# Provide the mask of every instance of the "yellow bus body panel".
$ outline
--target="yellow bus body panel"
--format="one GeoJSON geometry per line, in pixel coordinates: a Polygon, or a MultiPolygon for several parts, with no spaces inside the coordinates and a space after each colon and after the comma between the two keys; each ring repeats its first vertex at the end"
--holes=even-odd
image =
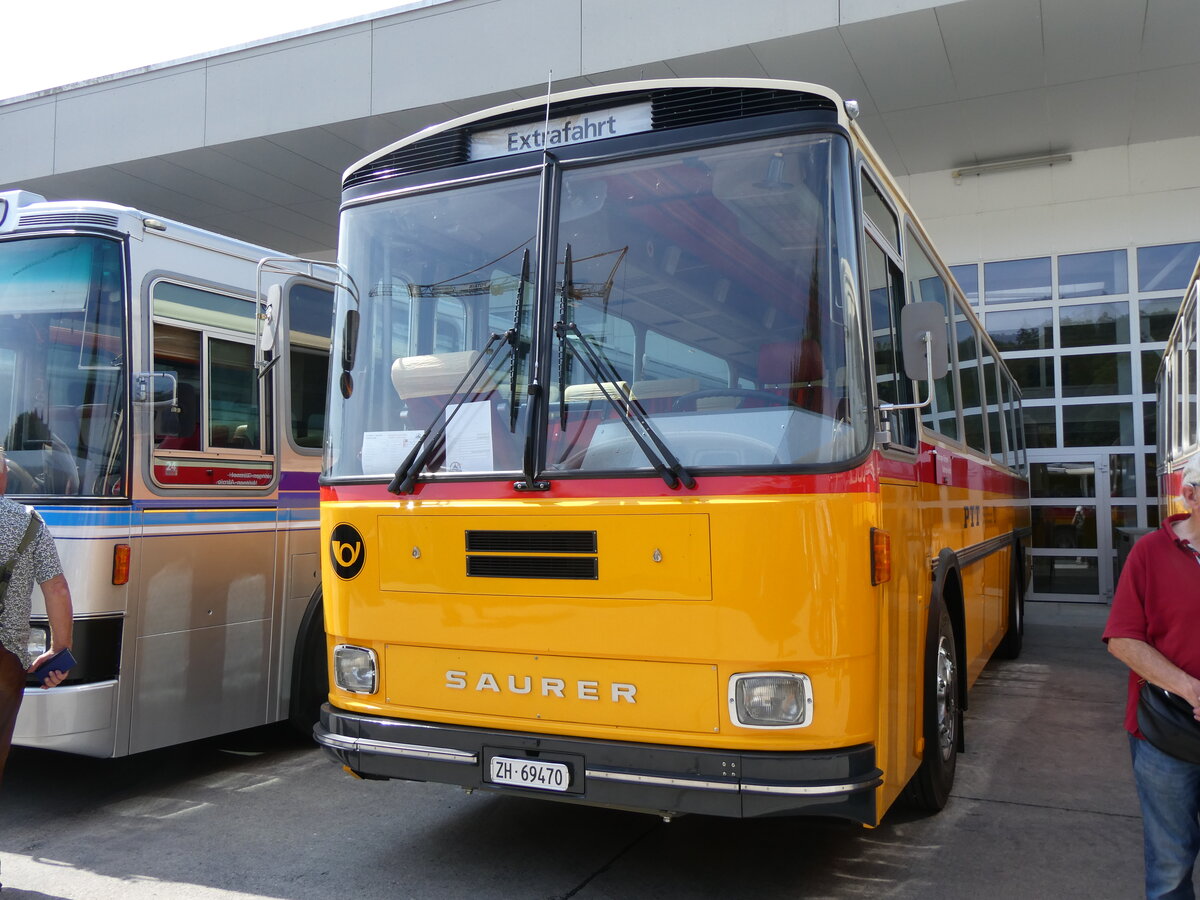
{"type": "Polygon", "coordinates": [[[857,745],[877,738],[877,601],[870,577],[870,531],[878,508],[878,494],[859,492],[845,494],[568,501],[322,503],[322,527],[327,543],[334,525],[348,523],[361,534],[365,557],[356,577],[345,581],[326,571],[327,629],[331,646],[348,642],[374,649],[382,663],[384,692],[369,697],[332,691],[337,706],[366,714],[588,737],[745,749],[812,749],[857,745]],[[466,572],[465,530],[595,530],[599,571],[594,581],[469,577],[466,572]],[[805,672],[812,681],[815,700],[811,724],[796,729],[748,729],[731,724],[727,680],[736,673],[763,671],[805,672]],[[525,677],[563,679],[576,697],[532,696],[507,690],[509,674],[524,688],[525,677]],[[612,699],[612,683],[635,685],[637,703],[612,699]],[[578,699],[580,681],[599,684],[597,699],[578,699]],[[468,688],[447,687],[447,672],[464,672],[468,688]],[[500,691],[477,681],[485,672],[495,677],[500,691]]]}

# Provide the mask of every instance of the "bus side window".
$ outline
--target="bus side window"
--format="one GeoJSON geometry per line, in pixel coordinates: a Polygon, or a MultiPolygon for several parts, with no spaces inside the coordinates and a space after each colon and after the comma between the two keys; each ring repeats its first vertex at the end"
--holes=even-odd
{"type": "MultiPolygon", "coordinates": [[[[875,363],[876,388],[879,402],[908,404],[913,402],[913,383],[904,376],[897,337],[899,321],[899,311],[904,303],[903,277],[898,266],[869,234],[864,241],[867,283],[870,302],[872,346],[875,363]]],[[[908,409],[890,413],[892,444],[916,448],[916,431],[914,410],[908,409]]]]}
{"type": "MultiPolygon", "coordinates": [[[[910,296],[913,302],[937,302],[942,308],[950,344],[955,343],[949,329],[951,319],[948,293],[946,283],[940,275],[931,258],[916,238],[912,230],[907,229],[906,252],[910,296]]],[[[936,431],[951,439],[959,439],[957,386],[953,372],[953,355],[951,369],[933,384],[933,403],[922,412],[922,420],[926,427],[936,431]]]]}
{"type": "Polygon", "coordinates": [[[160,281],[151,286],[153,320],[153,371],[174,373],[176,380],[176,402],[154,410],[154,481],[165,487],[265,487],[271,482],[275,466],[272,460],[255,460],[250,454],[261,455],[272,452],[271,409],[263,406],[271,376],[260,378],[254,364],[255,304],[249,300],[173,282],[160,281]],[[176,453],[182,451],[224,456],[233,450],[241,459],[207,461],[204,467],[183,464],[158,452],[176,453]]]}
{"type": "Polygon", "coordinates": [[[166,450],[189,450],[196,451],[201,450],[200,411],[200,333],[191,330],[156,322],[154,329],[154,371],[174,373],[176,380],[176,402],[173,406],[156,409],[154,417],[154,440],[156,448],[166,450]]]}

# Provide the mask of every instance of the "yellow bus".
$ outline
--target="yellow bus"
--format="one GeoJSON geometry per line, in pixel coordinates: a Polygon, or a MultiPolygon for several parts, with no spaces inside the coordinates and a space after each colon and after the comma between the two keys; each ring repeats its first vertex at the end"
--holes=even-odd
{"type": "Polygon", "coordinates": [[[1188,460],[1200,450],[1200,406],[1197,401],[1200,390],[1200,357],[1197,353],[1197,302],[1200,295],[1200,263],[1198,263],[1189,283],[1165,349],[1156,384],[1159,403],[1157,446],[1158,452],[1159,512],[1161,517],[1186,512],[1179,498],[1182,481],[1182,472],[1188,460]]]}
{"type": "Polygon", "coordinates": [[[921,807],[941,809],[952,786],[969,688],[993,653],[1020,651],[1030,518],[1018,388],[855,120],[856,105],[819,86],[781,81],[703,79],[632,83],[567,92],[487,110],[424,130],[357,163],[345,175],[338,256],[358,291],[338,293],[321,510],[324,600],[332,688],[314,735],[333,758],[359,777],[419,780],[671,815],[833,815],[873,826],[906,787],[921,807]]]}

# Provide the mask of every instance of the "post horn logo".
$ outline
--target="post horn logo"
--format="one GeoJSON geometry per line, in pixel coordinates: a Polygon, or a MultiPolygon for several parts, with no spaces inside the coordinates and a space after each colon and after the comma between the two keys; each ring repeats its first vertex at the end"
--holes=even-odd
{"type": "Polygon", "coordinates": [[[363,539],[357,530],[349,524],[341,523],[334,527],[330,539],[329,549],[331,562],[335,573],[340,579],[349,580],[355,578],[359,573],[363,565],[365,553],[363,539]]]}

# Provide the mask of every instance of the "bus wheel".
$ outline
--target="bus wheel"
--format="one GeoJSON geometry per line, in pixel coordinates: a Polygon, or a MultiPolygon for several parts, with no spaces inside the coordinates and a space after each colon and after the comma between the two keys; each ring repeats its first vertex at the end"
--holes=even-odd
{"type": "Polygon", "coordinates": [[[937,812],[946,805],[954,781],[962,720],[957,648],[950,618],[943,602],[937,598],[931,609],[931,615],[936,617],[936,629],[927,644],[925,670],[924,703],[924,759],[910,786],[910,796],[916,807],[927,812],[937,812]]]}
{"type": "Polygon", "coordinates": [[[1004,659],[1017,659],[1020,655],[1023,643],[1025,590],[1022,581],[1023,566],[1020,561],[1019,551],[1014,548],[1012,565],[1010,567],[1010,599],[1006,632],[997,649],[997,654],[1004,659]]]}
{"type": "Polygon", "coordinates": [[[301,734],[311,737],[314,725],[319,719],[321,706],[328,698],[329,686],[326,638],[324,628],[323,597],[322,590],[319,586],[311,599],[300,626],[293,658],[289,723],[301,734]]]}

